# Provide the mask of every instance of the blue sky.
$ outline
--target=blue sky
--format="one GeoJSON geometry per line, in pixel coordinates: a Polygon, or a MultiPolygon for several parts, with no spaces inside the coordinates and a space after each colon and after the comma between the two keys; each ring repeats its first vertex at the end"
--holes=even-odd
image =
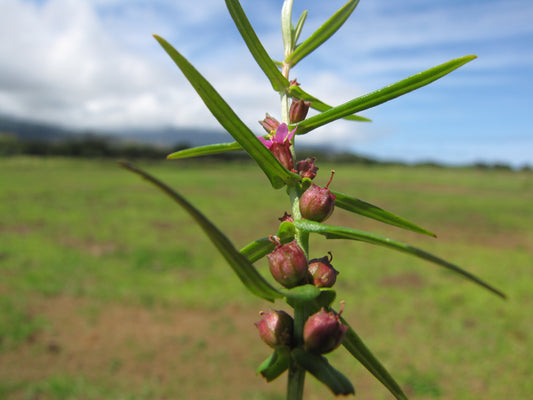
{"type": "MultiPolygon", "coordinates": [[[[533,165],[533,133],[531,127],[533,80],[533,3],[529,0],[452,0],[448,1],[408,0],[393,2],[385,0],[362,0],[353,15],[336,35],[292,71],[305,90],[331,104],[338,104],[457,57],[475,53],[477,59],[431,85],[362,113],[372,119],[372,123],[334,123],[297,139],[310,143],[326,143],[375,157],[408,161],[435,161],[453,164],[477,162],[503,162],[519,167],[525,164],[533,165]]],[[[72,127],[106,129],[172,126],[217,128],[216,122],[151,35],[156,33],[166,38],[198,68],[257,134],[263,134],[257,122],[267,112],[279,117],[279,99],[253,61],[234,27],[222,0],[0,0],[0,113],[57,123],[72,127]]],[[[241,0],[242,4],[265,46],[274,58],[281,58],[282,46],[279,24],[281,0],[241,0]]],[[[302,36],[306,37],[346,1],[294,0],[294,19],[306,8],[310,12],[302,36]]]]}

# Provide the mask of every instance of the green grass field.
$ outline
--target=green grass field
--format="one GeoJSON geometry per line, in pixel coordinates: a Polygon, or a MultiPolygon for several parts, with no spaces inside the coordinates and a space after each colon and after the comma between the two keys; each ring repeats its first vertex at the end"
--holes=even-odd
{"type": "MultiPolygon", "coordinates": [[[[0,158],[0,399],[230,399],[267,400],[284,399],[285,375],[270,385],[254,373],[256,368],[271,351],[260,341],[253,323],[259,319],[258,312],[273,306],[250,295],[189,216],[155,188],[111,161],[25,158],[0,158]]],[[[529,172],[491,171],[421,167],[339,166],[331,187],[382,207],[419,224],[439,235],[436,239],[401,230],[337,209],[327,224],[343,225],[384,235],[422,248],[461,266],[505,291],[509,297],[506,302],[473,284],[434,265],[394,251],[359,242],[327,241],[319,236],[311,239],[311,257],[321,257],[332,250],[334,266],[340,271],[337,287],[338,299],[346,302],[344,315],[412,399],[525,399],[533,397],[533,226],[533,174],[529,172]]],[[[253,239],[274,234],[288,202],[285,192],[271,190],[265,177],[251,165],[164,162],[139,165],[178,190],[210,218],[240,248],[253,239]]],[[[360,399],[392,399],[387,390],[341,348],[329,357],[332,363],[352,380],[360,399]]],[[[310,376],[306,384],[306,399],[334,398],[310,376]]],[[[317,183],[326,184],[330,166],[322,164],[317,183]]],[[[269,276],[264,259],[256,265],[269,276]]]]}

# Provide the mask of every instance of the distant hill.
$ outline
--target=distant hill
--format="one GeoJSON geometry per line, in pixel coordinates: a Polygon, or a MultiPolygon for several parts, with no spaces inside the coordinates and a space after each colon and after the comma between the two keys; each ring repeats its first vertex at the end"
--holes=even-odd
{"type": "Polygon", "coordinates": [[[50,142],[67,140],[71,139],[71,135],[70,131],[60,126],[43,123],[24,120],[0,115],[0,133],[11,135],[21,140],[50,142]]]}
{"type": "Polygon", "coordinates": [[[107,131],[73,129],[47,123],[19,119],[0,115],[0,133],[8,134],[24,141],[55,142],[76,140],[88,136],[104,138],[113,142],[138,143],[161,147],[170,147],[174,146],[185,147],[199,146],[214,143],[220,143],[233,141],[230,135],[221,130],[215,130],[191,128],[176,128],[170,127],[151,129],[141,128],[129,130],[107,131]]]}

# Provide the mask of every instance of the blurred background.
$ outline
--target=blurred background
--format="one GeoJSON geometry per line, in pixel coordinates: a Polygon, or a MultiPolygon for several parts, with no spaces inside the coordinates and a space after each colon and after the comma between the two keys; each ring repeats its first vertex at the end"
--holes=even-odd
{"type": "MultiPolygon", "coordinates": [[[[286,376],[268,385],[254,370],[269,354],[253,327],[261,311],[283,306],[260,301],[249,294],[188,215],[150,185],[117,166],[118,158],[132,160],[184,194],[240,248],[255,239],[276,233],[280,218],[289,206],[285,192],[271,190],[267,180],[246,155],[236,153],[192,160],[165,161],[168,152],[192,146],[231,141],[151,34],[166,38],[197,67],[257,135],[265,133],[257,122],[267,112],[280,119],[279,99],[249,54],[222,1],[118,0],[0,0],[0,209],[0,399],[284,399],[286,376]]],[[[463,267],[509,294],[506,302],[428,262],[368,244],[311,239],[312,257],[322,257],[331,251],[338,271],[338,300],[346,300],[345,317],[412,399],[525,399],[533,394],[532,320],[533,208],[533,141],[529,120],[532,79],[533,2],[525,1],[450,1],[446,2],[363,0],[339,32],[292,71],[304,90],[334,106],[457,57],[475,53],[478,58],[431,85],[361,113],[373,123],[335,123],[298,138],[297,157],[318,156],[318,184],[326,184],[331,168],[337,170],[331,187],[386,209],[437,233],[437,239],[404,231],[337,209],[328,223],[369,231],[417,246],[463,267]]],[[[279,21],[282,0],[242,0],[242,5],[272,57],[283,57],[279,21]]],[[[393,396],[346,352],[340,349],[329,357],[332,364],[350,378],[362,399],[389,399],[393,396]]],[[[294,1],[293,21],[307,8],[309,12],[302,39],[319,27],[344,1],[294,1]]],[[[327,399],[332,395],[311,377],[307,380],[306,399],[327,399]]],[[[264,259],[256,266],[270,280],[264,259]]]]}

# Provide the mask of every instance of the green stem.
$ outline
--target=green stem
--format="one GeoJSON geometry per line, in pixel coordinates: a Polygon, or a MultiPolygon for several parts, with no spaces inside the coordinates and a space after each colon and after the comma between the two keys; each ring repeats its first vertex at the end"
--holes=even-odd
{"type": "MultiPolygon", "coordinates": [[[[289,370],[287,390],[287,400],[302,400],[303,396],[305,377],[306,371],[293,360],[291,360],[291,364],[289,370]]],[[[309,305],[306,303],[299,303],[294,309],[294,334],[296,341],[296,346],[301,347],[303,344],[303,329],[305,322],[310,314],[309,309],[309,305]]]]}

